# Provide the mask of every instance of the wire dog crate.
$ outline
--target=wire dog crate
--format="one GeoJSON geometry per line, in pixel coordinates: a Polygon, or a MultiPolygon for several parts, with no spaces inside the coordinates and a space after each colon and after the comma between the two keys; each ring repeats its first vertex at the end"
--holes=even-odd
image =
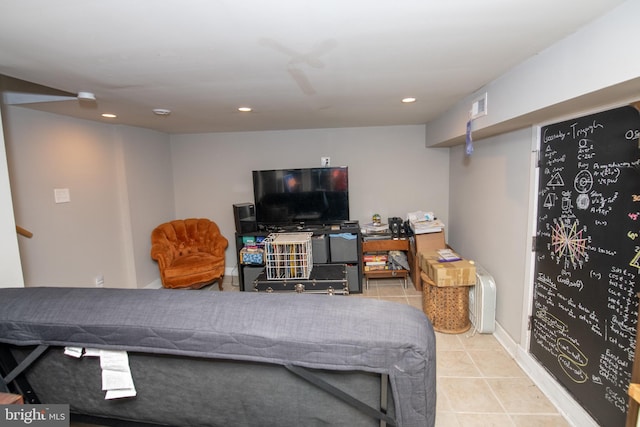
{"type": "Polygon", "coordinates": [[[266,254],[266,269],[267,280],[298,279],[308,279],[313,267],[311,239],[312,233],[272,233],[263,241],[266,254]]]}

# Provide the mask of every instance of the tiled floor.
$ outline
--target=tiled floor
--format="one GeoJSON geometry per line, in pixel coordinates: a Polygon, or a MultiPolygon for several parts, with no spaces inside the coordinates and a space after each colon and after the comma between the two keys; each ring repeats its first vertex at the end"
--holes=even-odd
{"type": "MultiPolygon", "coordinates": [[[[463,334],[450,334],[436,333],[437,351],[437,385],[438,391],[437,404],[436,427],[514,426],[521,427],[558,427],[570,425],[520,368],[493,336],[489,334],[474,334],[470,331],[463,334]]],[[[403,290],[402,281],[397,279],[370,280],[369,289],[364,292],[361,297],[382,299],[410,305],[422,309],[422,295],[409,283],[408,288],[403,290]]]]}

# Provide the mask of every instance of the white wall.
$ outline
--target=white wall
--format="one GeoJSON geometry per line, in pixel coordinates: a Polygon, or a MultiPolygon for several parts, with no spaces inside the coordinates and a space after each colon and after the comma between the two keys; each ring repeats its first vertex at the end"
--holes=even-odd
{"type": "MultiPolygon", "coordinates": [[[[2,119],[2,114],[0,114],[0,204],[3,208],[0,211],[0,258],[2,261],[0,264],[0,287],[20,287],[24,286],[24,282],[22,270],[14,217],[11,188],[9,179],[2,119]]],[[[19,237],[23,239],[26,237],[19,237]]]]}
{"type": "Polygon", "coordinates": [[[522,309],[527,278],[525,274],[530,257],[528,230],[530,190],[532,132],[530,128],[476,142],[472,156],[466,156],[463,146],[452,147],[450,157],[450,211],[449,244],[466,257],[476,260],[495,278],[497,290],[497,306],[496,319],[516,343],[521,343],[522,309]]]}
{"type": "Polygon", "coordinates": [[[235,228],[232,207],[234,203],[253,202],[252,170],[320,166],[321,156],[330,156],[332,166],[349,166],[350,215],[352,219],[370,223],[372,213],[378,213],[385,219],[390,216],[406,217],[407,212],[430,209],[447,223],[449,214],[449,149],[424,149],[424,126],[390,126],[384,127],[305,130],[185,135],[172,135],[171,141],[175,189],[176,213],[178,217],[202,216],[211,218],[218,223],[222,232],[231,242],[226,255],[227,268],[236,266],[234,239],[235,228]]]}
{"type": "Polygon", "coordinates": [[[80,287],[95,286],[95,276],[104,275],[105,287],[141,288],[153,280],[154,264],[149,255],[150,224],[157,224],[173,214],[173,198],[171,180],[169,143],[167,135],[145,130],[86,121],[18,107],[6,107],[6,145],[16,222],[34,233],[33,238],[19,240],[26,286],[46,285],[80,287]],[[53,201],[55,188],[69,188],[71,202],[58,204],[53,201]]]}

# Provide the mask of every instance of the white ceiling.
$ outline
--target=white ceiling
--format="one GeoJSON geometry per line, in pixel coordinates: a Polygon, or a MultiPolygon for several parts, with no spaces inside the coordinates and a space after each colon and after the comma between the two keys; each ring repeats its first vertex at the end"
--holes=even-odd
{"type": "Polygon", "coordinates": [[[80,91],[94,92],[97,102],[63,101],[27,104],[33,108],[105,122],[99,113],[112,112],[119,116],[110,122],[143,127],[169,133],[270,130],[427,123],[447,110],[459,100],[623,2],[617,0],[314,0],[102,0],[1,0],[0,5],[0,74],[75,94],[80,91]],[[162,117],[152,114],[154,107],[172,110],[171,115],[162,117]],[[401,104],[400,99],[409,95],[418,98],[415,104],[401,104]],[[237,112],[239,105],[253,107],[251,114],[237,112]]]}

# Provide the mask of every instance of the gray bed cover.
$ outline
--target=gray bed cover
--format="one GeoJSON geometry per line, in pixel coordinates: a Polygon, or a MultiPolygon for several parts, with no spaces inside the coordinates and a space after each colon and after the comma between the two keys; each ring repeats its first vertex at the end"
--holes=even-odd
{"type": "Polygon", "coordinates": [[[388,374],[394,395],[396,420],[399,426],[434,426],[436,394],[435,337],[430,322],[420,310],[408,306],[382,301],[353,297],[296,294],[230,293],[183,290],[153,290],[70,288],[43,288],[0,288],[0,342],[22,346],[41,344],[116,349],[139,352],[252,361],[330,370],[357,370],[388,374]]]}

